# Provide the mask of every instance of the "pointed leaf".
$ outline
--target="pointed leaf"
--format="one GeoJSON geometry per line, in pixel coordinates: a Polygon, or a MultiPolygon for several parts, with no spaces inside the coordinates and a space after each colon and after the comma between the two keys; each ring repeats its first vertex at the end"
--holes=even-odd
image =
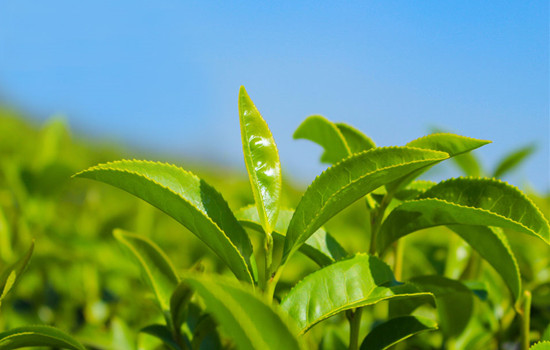
{"type": "Polygon", "coordinates": [[[52,347],[75,350],[87,350],[81,344],[70,336],[55,328],[47,326],[27,326],[13,329],[6,332],[0,333],[0,349],[7,350],[29,347],[52,347]]]}
{"type": "Polygon", "coordinates": [[[272,135],[266,123],[248,95],[245,89],[241,86],[239,94],[239,109],[241,132],[244,157],[251,184],[256,205],[258,209],[260,219],[265,232],[270,234],[277,221],[280,205],[280,200],[282,184],[281,175],[281,169],[278,151],[272,135]]]}
{"type": "Polygon", "coordinates": [[[382,226],[377,243],[378,251],[381,252],[394,241],[407,234],[420,229],[440,225],[461,224],[474,225],[497,226],[508,228],[537,237],[550,244],[550,226],[540,211],[529,198],[516,188],[503,182],[492,179],[466,178],[458,178],[442,182],[432,188],[415,200],[404,203],[392,211],[382,226]]]}
{"type": "Polygon", "coordinates": [[[343,136],[352,154],[361,152],[376,147],[376,144],[367,136],[358,130],[347,124],[343,123],[335,123],[335,124],[343,136]]]}
{"type": "MultiPolygon", "coordinates": [[[[321,227],[311,235],[299,249],[302,253],[314,261],[320,266],[325,266],[330,264],[347,256],[348,254],[345,250],[336,240],[336,239],[327,232],[321,227]]],[[[284,239],[288,226],[293,215],[294,211],[290,209],[282,208],[279,215],[279,218],[273,232],[274,245],[279,246],[284,243],[284,239]]],[[[244,227],[246,226],[261,232],[262,229],[256,208],[253,206],[247,206],[236,212],[236,216],[244,227]]]]}
{"type": "Polygon", "coordinates": [[[30,260],[34,250],[34,240],[33,240],[29,249],[25,255],[17,261],[5,269],[0,275],[0,306],[2,301],[6,296],[10,290],[14,288],[17,284],[21,276],[25,270],[30,260]]]}
{"type": "Polygon", "coordinates": [[[473,295],[469,288],[458,281],[435,275],[429,276],[422,276],[411,279],[410,283],[414,284],[421,291],[433,293],[442,331],[449,337],[457,336],[464,330],[469,321],[473,311],[473,295]]]}
{"type": "Polygon", "coordinates": [[[187,313],[187,309],[192,296],[193,296],[193,292],[189,286],[185,282],[181,282],[174,291],[170,299],[170,312],[172,319],[172,323],[175,329],[179,329],[185,320],[187,313]]]}
{"type": "Polygon", "coordinates": [[[305,119],[296,130],[293,136],[296,139],[308,139],[318,144],[324,148],[324,152],[321,157],[321,161],[325,163],[334,164],[349,156],[351,151],[343,135],[338,127],[333,123],[327,119],[319,115],[313,115],[305,119]]]}
{"type": "Polygon", "coordinates": [[[363,350],[383,350],[420,332],[435,330],[438,328],[437,323],[427,318],[418,316],[403,316],[388,320],[372,329],[362,343],[360,349],[363,350]]]}
{"type": "Polygon", "coordinates": [[[292,289],[281,302],[281,306],[298,323],[301,335],[316,324],[342,311],[373,304],[393,298],[403,298],[426,297],[430,293],[412,292],[409,285],[397,283],[389,266],[376,257],[363,254],[359,254],[351,258],[339,261],[312,273],[307,276],[292,289]]]}
{"type": "Polygon", "coordinates": [[[192,276],[188,276],[184,278],[203,300],[207,309],[232,338],[240,350],[268,349],[281,349],[290,350],[302,348],[294,335],[296,331],[290,327],[281,315],[261,298],[248,289],[220,278],[192,276]]]}
{"type": "Polygon", "coordinates": [[[138,262],[148,285],[152,288],[161,309],[165,315],[169,315],[170,311],[170,299],[178,284],[178,278],[174,268],[165,253],[156,245],[145,237],[116,229],[114,233],[115,238],[131,252],[138,262]]]}
{"type": "Polygon", "coordinates": [[[315,179],[306,191],[297,207],[288,228],[283,255],[283,262],[307,240],[314,232],[333,216],[354,202],[375,189],[424,167],[434,164],[448,157],[447,153],[406,147],[390,147],[388,148],[377,148],[353,155],[341,162],[329,168],[315,179]]]}
{"type": "MultiPolygon", "coordinates": [[[[463,171],[464,175],[477,177],[483,175],[483,170],[479,161],[474,153],[467,152],[469,153],[464,153],[455,156],[451,159],[459,169],[463,171]]],[[[437,128],[433,128],[433,133],[438,134],[443,133],[447,133],[446,131],[437,128]]]]}
{"type": "Polygon", "coordinates": [[[132,161],[125,160],[97,165],[73,176],[93,179],[104,182],[124,190],[148,202],[168,214],[186,227],[211,248],[233,272],[240,279],[251,283],[258,276],[251,243],[246,233],[234,216],[222,196],[215,189],[193,174],[173,165],[146,161],[132,161]]]}
{"type": "Polygon", "coordinates": [[[495,170],[493,177],[497,178],[501,177],[512,170],[518,166],[528,157],[534,152],[536,148],[532,145],[530,145],[513,152],[500,161],[495,170]]]}

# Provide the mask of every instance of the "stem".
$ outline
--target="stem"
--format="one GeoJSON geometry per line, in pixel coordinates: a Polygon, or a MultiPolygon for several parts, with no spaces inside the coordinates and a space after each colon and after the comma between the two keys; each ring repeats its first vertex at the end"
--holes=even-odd
{"type": "Polygon", "coordinates": [[[363,309],[364,308],[360,307],[353,311],[348,314],[348,318],[350,325],[350,333],[349,350],[359,350],[359,335],[361,319],[363,309]]]}
{"type": "Polygon", "coordinates": [[[369,254],[377,256],[376,244],[376,240],[384,215],[386,209],[390,202],[391,202],[392,196],[387,193],[382,200],[378,208],[371,211],[370,221],[371,229],[371,236],[370,241],[369,254]]]}
{"type": "Polygon", "coordinates": [[[404,241],[401,239],[396,241],[394,247],[395,247],[394,254],[394,268],[393,270],[395,278],[397,281],[401,281],[402,277],[403,256],[404,252],[404,241]]]}
{"type": "Polygon", "coordinates": [[[273,276],[267,283],[267,287],[265,291],[265,295],[269,303],[273,301],[275,289],[278,282],[282,274],[282,272],[286,264],[285,262],[284,264],[279,267],[275,272],[273,276]]]}
{"type": "Polygon", "coordinates": [[[525,289],[523,296],[523,301],[521,307],[521,314],[520,312],[521,320],[521,331],[520,350],[528,350],[530,345],[530,340],[529,336],[530,330],[530,320],[531,298],[531,292],[525,289]]]}
{"type": "Polygon", "coordinates": [[[264,246],[264,271],[263,278],[260,279],[260,288],[265,291],[266,291],[269,282],[271,278],[272,253],[273,247],[273,239],[271,233],[266,233],[263,244],[264,246]]]}

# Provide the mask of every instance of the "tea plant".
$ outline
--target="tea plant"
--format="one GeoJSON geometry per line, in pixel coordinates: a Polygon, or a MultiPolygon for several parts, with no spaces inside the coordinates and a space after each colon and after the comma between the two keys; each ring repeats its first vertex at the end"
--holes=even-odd
{"type": "MultiPolygon", "coordinates": [[[[122,230],[114,230],[114,236],[138,264],[161,312],[162,320],[155,319],[139,333],[155,336],[167,348],[176,350],[232,348],[247,349],[385,349],[393,345],[415,348],[498,348],[507,343],[520,344],[521,349],[528,349],[531,341],[543,341],[532,348],[544,349],[550,339],[550,329],[534,338],[530,333],[532,304],[546,324],[535,326],[547,328],[550,318],[545,318],[544,288],[549,281],[541,277],[550,265],[545,254],[550,243],[550,228],[548,222],[532,200],[516,188],[496,179],[473,176],[454,178],[437,183],[416,179],[425,172],[442,161],[453,159],[469,171],[474,168],[469,152],[490,142],[447,133],[436,133],[411,141],[406,146],[377,147],[371,139],[349,125],[332,122],[320,116],[308,117],[296,130],[294,137],[313,141],[325,148],[321,160],[332,165],[311,183],[293,210],[282,205],[284,194],[278,151],[268,126],[242,87],[238,102],[244,158],[255,204],[233,211],[220,193],[205,181],[192,173],[170,164],[135,160],[124,160],[100,164],[74,175],[100,181],[124,190],[160,209],[188,229],[210,248],[235,278],[205,272],[201,263],[183,272],[176,269],[168,256],[150,238],[122,230]],[[339,241],[347,226],[327,228],[331,219],[357,201],[364,202],[363,214],[357,217],[370,244],[355,246],[339,241]],[[443,268],[435,268],[429,250],[419,248],[412,239],[427,232],[446,235],[448,257],[443,268]],[[317,269],[297,281],[283,276],[297,256],[298,251],[318,265],[317,269]],[[532,272],[522,281],[520,268],[529,255],[538,260],[525,263],[532,272]],[[520,239],[522,251],[511,247],[515,239],[520,239]]],[[[0,349],[42,345],[82,349],[79,343],[41,343],[23,331],[17,343],[3,348],[2,337],[7,340],[11,333],[0,333],[0,349]]],[[[505,173],[524,157],[523,152],[502,163],[495,173],[505,173]]],[[[129,295],[122,295],[137,306],[141,304],[129,295]]],[[[124,349],[136,349],[129,342],[124,349]]]]}

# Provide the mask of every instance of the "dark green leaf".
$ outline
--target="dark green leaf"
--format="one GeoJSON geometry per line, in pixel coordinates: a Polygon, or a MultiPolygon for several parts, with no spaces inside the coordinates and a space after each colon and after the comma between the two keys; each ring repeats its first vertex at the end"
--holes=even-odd
{"type": "Polygon", "coordinates": [[[252,249],[252,245],[246,233],[234,216],[222,196],[215,189],[193,174],[173,165],[146,161],[132,161],[125,160],[97,165],[74,176],[98,180],[122,189],[148,202],[171,216],[186,227],[210,247],[227,265],[239,279],[252,283],[257,278],[257,270],[252,249]]]}
{"type": "Polygon", "coordinates": [[[393,345],[414,335],[421,332],[435,330],[437,329],[437,323],[424,317],[416,316],[403,316],[388,320],[372,329],[362,343],[360,349],[363,350],[383,350],[388,348],[393,345]]]}
{"type": "Polygon", "coordinates": [[[172,334],[169,328],[166,326],[158,324],[154,324],[145,327],[139,332],[151,335],[161,340],[168,347],[173,350],[182,350],[180,346],[174,341],[172,334]]]}
{"type": "Polygon", "coordinates": [[[393,298],[403,298],[426,297],[430,293],[412,292],[410,286],[396,282],[393,273],[387,264],[375,257],[364,254],[360,254],[351,258],[339,261],[312,273],[307,276],[290,291],[281,302],[281,306],[298,323],[301,333],[305,332],[316,324],[342,311],[373,304],[393,298]]]}
{"type": "Polygon", "coordinates": [[[244,157],[261,223],[266,233],[270,235],[276,223],[280,207],[280,200],[282,184],[281,175],[281,169],[278,151],[272,135],[266,123],[253,103],[242,85],[239,94],[239,109],[241,132],[244,157]]]}
{"type": "Polygon", "coordinates": [[[187,308],[193,293],[190,287],[185,282],[181,282],[174,291],[170,299],[170,312],[172,319],[172,323],[175,329],[179,329],[185,320],[187,312],[187,308]]]}
{"type": "Polygon", "coordinates": [[[449,157],[446,153],[435,151],[404,147],[390,147],[388,148],[377,148],[353,155],[336,165],[329,168],[315,179],[306,191],[297,207],[288,229],[284,247],[283,262],[307,240],[314,232],[337,213],[375,189],[424,167],[434,164],[449,157]]]}
{"type": "Polygon", "coordinates": [[[7,350],[29,347],[52,347],[75,350],[87,350],[81,344],[70,336],[55,328],[47,326],[27,326],[13,329],[6,332],[0,333],[0,349],[7,350]]]}

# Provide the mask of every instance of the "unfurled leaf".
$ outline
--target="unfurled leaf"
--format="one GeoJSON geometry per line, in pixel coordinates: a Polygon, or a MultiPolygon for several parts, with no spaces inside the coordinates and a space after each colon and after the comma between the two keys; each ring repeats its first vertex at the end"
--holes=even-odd
{"type": "Polygon", "coordinates": [[[511,153],[501,160],[497,166],[492,177],[499,178],[503,176],[518,166],[528,157],[534,152],[536,148],[532,145],[521,148],[511,153]]]}
{"type": "Polygon", "coordinates": [[[338,129],[344,137],[345,140],[352,154],[361,152],[376,147],[376,144],[369,137],[365,135],[361,132],[349,125],[344,123],[335,123],[338,129]]]}
{"type": "Polygon", "coordinates": [[[453,337],[459,335],[465,328],[469,321],[473,311],[473,295],[469,288],[458,281],[435,275],[423,276],[413,278],[409,282],[415,285],[420,291],[432,293],[435,297],[435,302],[440,321],[441,330],[449,337],[453,337]]]}
{"type": "Polygon", "coordinates": [[[315,179],[306,191],[297,207],[288,228],[284,247],[283,262],[307,240],[314,232],[337,213],[375,189],[424,167],[434,164],[448,157],[447,153],[406,147],[391,147],[387,148],[377,148],[353,155],[336,165],[329,168],[315,179]]]}
{"type": "MultiPolygon", "coordinates": [[[[324,266],[328,265],[349,255],[340,244],[327,232],[321,227],[308,238],[304,244],[300,247],[300,251],[319,265],[324,266]]],[[[279,218],[273,232],[274,243],[274,247],[281,247],[284,243],[284,239],[288,225],[294,213],[294,210],[282,208],[279,215],[279,218]]],[[[247,206],[237,211],[235,215],[243,225],[259,231],[263,230],[262,229],[255,206],[247,206]]]]}
{"type": "Polygon", "coordinates": [[[354,257],[340,261],[314,272],[307,276],[293,288],[288,293],[281,302],[281,307],[298,323],[301,333],[305,332],[316,324],[342,311],[373,304],[393,298],[404,298],[429,297],[430,293],[412,292],[410,286],[396,282],[393,274],[388,265],[376,257],[363,254],[359,254],[354,257]]]}
{"type": "Polygon", "coordinates": [[[257,209],[262,226],[267,234],[271,234],[272,230],[276,223],[280,207],[280,200],[282,184],[281,175],[281,169],[278,151],[272,135],[266,123],[248,95],[245,89],[241,86],[239,94],[239,107],[240,123],[244,157],[246,166],[249,176],[257,209]]]}
{"type": "Polygon", "coordinates": [[[246,233],[234,216],[225,200],[215,189],[193,174],[173,165],[146,161],[132,161],[125,160],[98,165],[74,175],[104,182],[124,190],[148,202],[168,214],[186,227],[211,248],[233,272],[239,279],[251,283],[256,280],[257,270],[252,249],[252,245],[246,233]]]}
{"type": "Polygon", "coordinates": [[[543,341],[536,343],[529,348],[529,350],[550,350],[550,341],[543,341]]]}
{"type": "Polygon", "coordinates": [[[54,347],[63,349],[80,350],[87,350],[81,344],[70,336],[55,328],[47,326],[28,326],[16,328],[5,332],[0,333],[0,349],[7,350],[29,347],[54,347]]]}
{"type": "Polygon", "coordinates": [[[325,163],[333,164],[337,163],[351,154],[351,151],[341,131],[335,124],[323,117],[318,115],[314,115],[305,119],[296,130],[293,135],[294,139],[307,139],[318,144],[324,148],[324,152],[321,157],[321,161],[325,163]]]}
{"type": "Polygon", "coordinates": [[[227,335],[231,337],[240,350],[251,350],[260,349],[264,350],[277,349],[293,350],[302,348],[298,340],[294,335],[296,332],[278,312],[262,298],[243,286],[219,278],[192,276],[186,276],[185,279],[203,300],[207,311],[211,313],[217,321],[225,330],[227,335]]]}
{"type": "Polygon", "coordinates": [[[138,262],[148,285],[152,288],[160,307],[166,317],[170,314],[170,299],[179,282],[179,279],[169,259],[159,247],[145,237],[116,229],[114,233],[115,238],[131,252],[138,262]]]}
{"type": "Polygon", "coordinates": [[[363,341],[360,348],[362,350],[383,350],[418,333],[437,329],[437,323],[427,318],[418,316],[403,316],[401,317],[393,318],[379,325],[372,329],[363,341]]]}

